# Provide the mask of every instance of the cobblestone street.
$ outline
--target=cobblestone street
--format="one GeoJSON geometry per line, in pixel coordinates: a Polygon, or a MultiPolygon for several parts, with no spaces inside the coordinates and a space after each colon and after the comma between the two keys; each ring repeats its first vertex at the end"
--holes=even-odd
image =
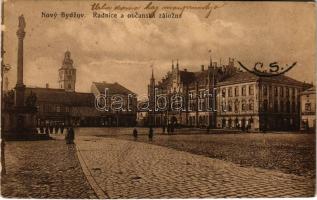
{"type": "Polygon", "coordinates": [[[277,171],[263,169],[252,167],[241,167],[233,163],[163,147],[145,143],[109,138],[86,136],[77,137],[76,143],[79,150],[80,157],[84,160],[92,176],[101,190],[110,198],[181,198],[214,197],[303,197],[314,196],[315,192],[314,179],[306,177],[289,174],[285,174],[277,171]]]}
{"type": "Polygon", "coordinates": [[[7,173],[2,177],[1,184],[1,193],[3,197],[18,198],[97,198],[93,190],[92,190],[83,173],[77,157],[74,145],[67,146],[63,140],[51,140],[49,141],[18,141],[6,142],[5,151],[6,167],[7,173]]]}

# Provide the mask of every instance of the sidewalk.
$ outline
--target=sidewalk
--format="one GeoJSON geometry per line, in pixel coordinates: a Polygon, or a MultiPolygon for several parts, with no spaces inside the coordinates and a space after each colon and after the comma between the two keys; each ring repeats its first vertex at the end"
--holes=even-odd
{"type": "Polygon", "coordinates": [[[306,197],[314,195],[314,181],[306,177],[280,173],[280,172],[255,168],[244,168],[232,163],[167,148],[149,144],[116,139],[88,136],[77,137],[76,143],[79,153],[83,159],[90,173],[96,182],[99,188],[110,198],[187,198],[210,197],[306,197]]]}
{"type": "Polygon", "coordinates": [[[5,150],[6,172],[1,181],[1,193],[2,197],[11,198],[92,198],[96,198],[95,194],[88,183],[83,173],[77,157],[74,145],[66,145],[64,140],[48,140],[44,141],[12,141],[6,142],[5,150]]]}

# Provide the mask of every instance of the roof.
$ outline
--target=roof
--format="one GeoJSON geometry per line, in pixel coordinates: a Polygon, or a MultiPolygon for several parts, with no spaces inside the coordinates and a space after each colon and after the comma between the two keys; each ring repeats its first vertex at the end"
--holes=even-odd
{"type": "Polygon", "coordinates": [[[121,94],[125,95],[132,94],[136,94],[123,86],[116,82],[114,83],[98,82],[93,82],[93,83],[96,87],[100,93],[104,93],[105,89],[108,88],[110,94],[121,94]]]}
{"type": "Polygon", "coordinates": [[[44,102],[54,104],[59,104],[75,106],[93,106],[94,104],[95,98],[93,94],[91,93],[68,92],[67,92],[63,89],[43,88],[35,88],[27,87],[25,91],[25,96],[27,97],[31,92],[31,91],[36,94],[37,100],[39,102],[44,102]]]}
{"type": "Polygon", "coordinates": [[[309,85],[303,82],[299,81],[298,81],[285,75],[281,75],[268,77],[260,77],[252,73],[248,72],[238,72],[218,83],[218,85],[222,86],[223,85],[228,85],[238,83],[253,82],[258,81],[271,82],[285,84],[289,85],[304,86],[308,87],[307,86],[309,85]]]}
{"type": "Polygon", "coordinates": [[[316,87],[314,86],[312,87],[311,87],[308,89],[300,93],[303,95],[310,94],[316,94],[316,87]]]}
{"type": "Polygon", "coordinates": [[[179,71],[180,75],[180,81],[185,84],[188,84],[194,82],[196,78],[195,75],[195,73],[193,72],[183,71],[179,71]]]}
{"type": "Polygon", "coordinates": [[[226,78],[223,81],[216,83],[221,86],[222,85],[228,85],[237,83],[252,82],[259,80],[259,77],[251,73],[247,72],[236,72],[238,73],[234,73],[233,75],[226,78]]]}

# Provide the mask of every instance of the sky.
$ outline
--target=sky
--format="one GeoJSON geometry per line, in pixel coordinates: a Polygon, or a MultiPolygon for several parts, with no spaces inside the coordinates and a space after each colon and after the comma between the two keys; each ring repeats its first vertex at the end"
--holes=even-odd
{"type": "MultiPolygon", "coordinates": [[[[23,14],[26,22],[26,35],[24,41],[24,83],[28,86],[45,87],[47,82],[51,88],[58,88],[58,69],[61,67],[65,51],[70,50],[77,73],[76,92],[89,92],[92,81],[118,82],[132,91],[140,95],[146,95],[152,66],[156,80],[160,80],[171,68],[172,59],[179,60],[180,69],[186,68],[190,71],[199,71],[201,66],[209,63],[210,49],[213,61],[227,63],[229,56],[250,66],[260,61],[266,64],[277,61],[282,64],[297,62],[296,66],[285,75],[305,82],[315,82],[316,49],[315,20],[315,3],[288,2],[212,2],[223,7],[211,11],[210,17],[205,18],[206,11],[185,11],[180,19],[97,19],[92,17],[91,4],[98,1],[18,1],[6,0],[4,6],[4,48],[6,52],[4,56],[4,62],[12,67],[8,74],[9,80],[9,87],[14,87],[16,82],[17,44],[18,15],[23,14]],[[42,12],[63,12],[85,13],[85,19],[42,18],[42,12]]],[[[156,5],[205,5],[207,2],[152,2],[156,5]]],[[[149,2],[105,2],[112,6],[116,5],[137,6],[143,7],[149,2]]]]}

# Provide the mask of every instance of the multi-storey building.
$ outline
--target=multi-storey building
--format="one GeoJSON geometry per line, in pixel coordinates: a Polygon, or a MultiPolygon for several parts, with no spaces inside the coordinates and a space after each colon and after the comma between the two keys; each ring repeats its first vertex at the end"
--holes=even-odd
{"type": "MultiPolygon", "coordinates": [[[[66,125],[89,126],[131,126],[136,124],[136,98],[135,94],[118,83],[100,83],[92,82],[91,93],[75,92],[76,78],[76,72],[70,52],[66,51],[62,66],[59,70],[59,88],[50,88],[47,83],[45,88],[33,87],[26,87],[24,94],[26,100],[24,104],[30,104],[27,102],[33,94],[33,102],[37,109],[35,116],[37,126],[44,126],[60,124],[66,125]],[[104,94],[106,87],[109,92],[107,98],[111,100],[114,95],[121,95],[123,98],[123,106],[125,109],[127,102],[128,102],[133,110],[129,111],[115,111],[111,110],[108,112],[97,109],[95,105],[97,95],[104,94]],[[127,100],[128,94],[132,94],[129,102],[127,100]]],[[[6,103],[4,107],[6,113],[12,112],[14,93],[8,92],[5,99],[6,103]]],[[[6,128],[10,126],[9,121],[2,117],[2,122],[6,124],[6,128]]]]}
{"type": "Polygon", "coordinates": [[[185,69],[180,71],[178,63],[167,74],[162,80],[156,84],[153,73],[148,88],[149,99],[151,110],[149,113],[149,124],[157,126],[164,125],[171,123],[187,126],[221,128],[247,128],[255,130],[291,130],[299,128],[300,117],[299,112],[300,102],[299,93],[309,86],[309,85],[283,75],[268,77],[260,77],[248,72],[243,72],[234,67],[234,63],[233,59],[229,59],[228,65],[217,66],[217,63],[211,63],[206,70],[203,65],[200,72],[190,72],[185,69]],[[182,110],[171,109],[175,95],[181,96],[182,110]],[[163,100],[160,95],[167,97],[167,109],[163,110],[155,109],[157,107],[163,107],[159,104],[166,104],[159,101],[163,100]]]}
{"type": "Polygon", "coordinates": [[[299,116],[300,100],[299,95],[308,85],[306,84],[283,75],[268,77],[260,77],[248,72],[239,72],[217,84],[218,92],[218,96],[217,127],[222,128],[242,128],[247,127],[256,130],[293,130],[299,128],[299,116]]]}
{"type": "Polygon", "coordinates": [[[206,70],[204,65],[201,66],[201,70],[197,72],[191,72],[186,69],[180,70],[178,60],[175,67],[173,62],[171,68],[171,69],[163,79],[156,83],[153,73],[148,86],[149,105],[151,109],[148,116],[150,125],[158,126],[170,124],[189,126],[212,127],[216,127],[216,115],[215,108],[216,102],[215,93],[216,83],[229,76],[234,73],[236,69],[233,65],[234,63],[233,59],[229,59],[228,65],[217,66],[217,63],[211,61],[206,70]],[[164,107],[166,109],[159,109],[164,107]]]}
{"type": "Polygon", "coordinates": [[[314,86],[300,93],[301,103],[300,113],[301,115],[301,130],[311,130],[315,131],[316,129],[316,87],[314,86]]]}

